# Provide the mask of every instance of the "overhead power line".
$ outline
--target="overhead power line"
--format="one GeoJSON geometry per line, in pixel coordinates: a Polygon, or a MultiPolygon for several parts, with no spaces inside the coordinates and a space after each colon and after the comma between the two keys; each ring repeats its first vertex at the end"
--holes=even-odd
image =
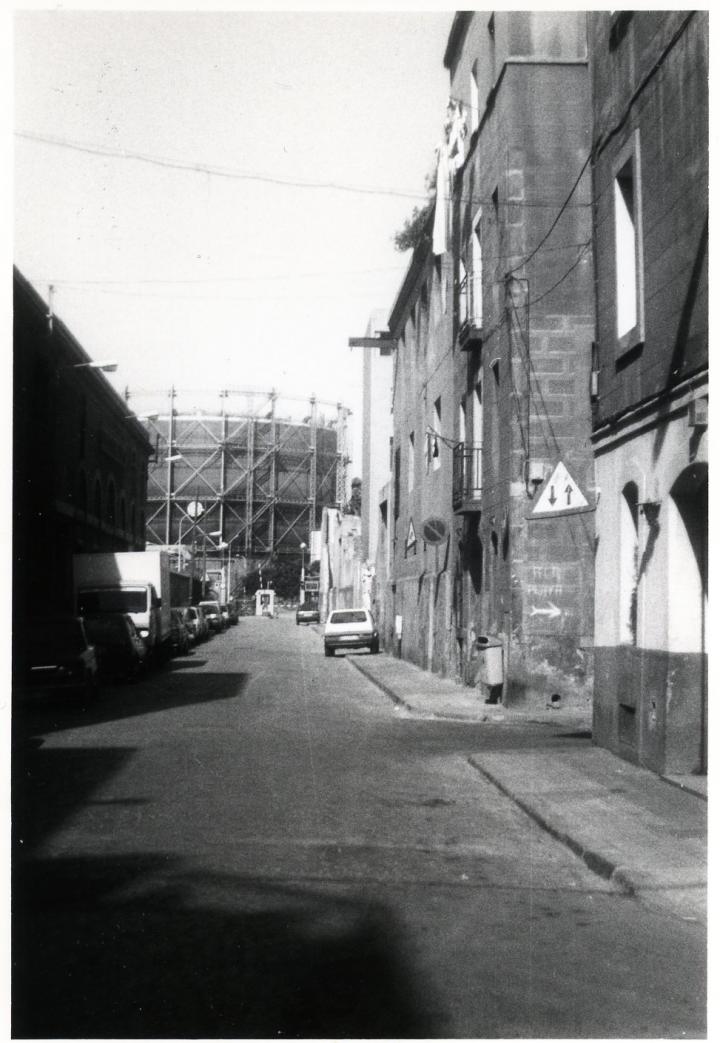
{"type": "Polygon", "coordinates": [[[388,188],[361,186],[329,181],[316,181],[285,178],[270,174],[241,171],[214,165],[177,160],[125,149],[116,149],[106,146],[82,143],[54,136],[16,130],[16,136],[24,139],[91,154],[114,158],[129,159],[161,167],[217,176],[237,180],[255,181],[290,187],[312,189],[326,189],[371,195],[384,195],[412,199],[426,199],[426,195],[419,193],[388,188]]]}
{"type": "MultiPolygon", "coordinates": [[[[408,199],[427,204],[434,203],[434,196],[427,193],[399,189],[354,185],[340,182],[307,180],[284,178],[265,172],[247,172],[210,164],[176,160],[135,151],[73,141],[55,136],[17,130],[14,135],[22,139],[108,158],[127,159],[165,168],[221,177],[232,180],[253,181],[285,187],[320,190],[331,190],[370,196],[385,196],[408,199]]],[[[527,208],[554,209],[561,205],[561,201],[554,199],[543,200],[537,199],[530,201],[512,201],[513,206],[527,208]]],[[[458,201],[464,203],[469,202],[475,205],[489,205],[491,199],[473,195],[467,197],[460,195],[458,201]]],[[[570,204],[567,200],[563,206],[573,205],[587,208],[587,203],[570,204]]]]}

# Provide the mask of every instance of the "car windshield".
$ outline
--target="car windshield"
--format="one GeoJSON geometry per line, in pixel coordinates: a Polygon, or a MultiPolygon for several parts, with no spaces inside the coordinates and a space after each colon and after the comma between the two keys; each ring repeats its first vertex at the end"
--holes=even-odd
{"type": "Polygon", "coordinates": [[[66,653],[77,654],[83,651],[86,647],[86,643],[80,623],[76,620],[39,623],[33,626],[30,639],[32,657],[49,654],[53,655],[66,653]]]}
{"type": "Polygon", "coordinates": [[[128,641],[127,628],[123,619],[87,619],[85,623],[88,638],[94,643],[106,645],[122,645],[128,641]]]}
{"type": "Polygon", "coordinates": [[[91,615],[95,613],[141,613],[147,611],[147,592],[144,588],[130,589],[116,589],[105,589],[80,591],[78,595],[78,609],[81,615],[91,615]]]}
{"type": "Polygon", "coordinates": [[[346,610],[333,612],[330,618],[330,622],[334,624],[363,623],[367,621],[367,613],[363,610],[346,610]]]}
{"type": "Polygon", "coordinates": [[[200,607],[203,608],[206,613],[215,614],[219,614],[220,608],[217,603],[207,602],[200,603],[200,607]]]}

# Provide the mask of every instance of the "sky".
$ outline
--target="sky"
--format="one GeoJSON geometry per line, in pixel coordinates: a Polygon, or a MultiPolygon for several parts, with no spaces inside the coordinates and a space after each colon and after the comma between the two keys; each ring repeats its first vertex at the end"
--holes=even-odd
{"type": "Polygon", "coordinates": [[[353,460],[359,472],[362,351],[348,349],[348,337],[364,335],[371,312],[391,309],[410,260],[394,248],[393,235],[427,195],[425,185],[441,135],[450,82],[442,61],[454,12],[265,11],[35,10],[17,10],[14,19],[14,263],[45,298],[52,283],[54,308],[93,359],[118,361],[118,371],[109,378],[138,413],[166,400],[171,384],[179,390],[178,404],[217,405],[222,388],[252,388],[305,398],[315,394],[322,403],[347,405],[353,412],[353,460]]]}

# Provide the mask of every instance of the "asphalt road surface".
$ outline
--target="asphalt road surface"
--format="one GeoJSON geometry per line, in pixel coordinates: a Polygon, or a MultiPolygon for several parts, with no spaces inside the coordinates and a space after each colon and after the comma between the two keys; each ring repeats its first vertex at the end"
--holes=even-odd
{"type": "Polygon", "coordinates": [[[705,1031],[701,992],[705,941],[703,925],[669,917],[617,892],[542,830],[468,764],[468,757],[485,749],[548,741],[543,727],[416,720],[397,708],[341,657],[326,659],[316,630],[296,627],[290,615],[275,620],[250,618],[133,684],[106,688],[95,706],[46,704],[15,711],[13,742],[13,1036],[28,1038],[276,1038],[701,1037],[705,1031]]]}

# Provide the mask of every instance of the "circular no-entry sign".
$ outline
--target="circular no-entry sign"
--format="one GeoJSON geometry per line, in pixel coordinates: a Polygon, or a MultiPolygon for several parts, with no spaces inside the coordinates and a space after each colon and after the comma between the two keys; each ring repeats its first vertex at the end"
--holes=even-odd
{"type": "Polygon", "coordinates": [[[422,522],[422,536],[424,541],[429,544],[436,544],[442,542],[447,537],[447,526],[443,519],[436,517],[430,517],[422,522]]]}

